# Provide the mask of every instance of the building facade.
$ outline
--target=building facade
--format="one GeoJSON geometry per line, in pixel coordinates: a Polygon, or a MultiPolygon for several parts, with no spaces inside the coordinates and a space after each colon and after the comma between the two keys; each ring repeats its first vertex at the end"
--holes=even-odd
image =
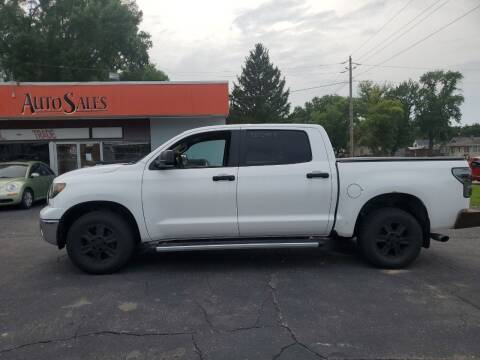
{"type": "Polygon", "coordinates": [[[58,174],[82,167],[103,163],[127,162],[136,160],[147,154],[168,139],[188,129],[203,126],[225,124],[228,113],[228,82],[100,82],[96,83],[0,83],[0,162],[19,160],[37,160],[44,161],[58,174]]]}
{"type": "Polygon", "coordinates": [[[470,136],[472,137],[455,137],[451,139],[448,143],[444,145],[442,150],[446,155],[455,156],[460,156],[471,157],[480,156],[480,137],[470,136]]]}

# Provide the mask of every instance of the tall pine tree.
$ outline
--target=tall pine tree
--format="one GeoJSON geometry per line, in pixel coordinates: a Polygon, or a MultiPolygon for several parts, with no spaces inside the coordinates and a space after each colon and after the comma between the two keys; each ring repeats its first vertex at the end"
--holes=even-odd
{"type": "Polygon", "coordinates": [[[237,78],[238,84],[234,83],[234,87],[231,96],[231,106],[229,122],[236,123],[266,123],[285,122],[289,114],[290,104],[288,101],[289,93],[289,89],[285,90],[285,78],[281,78],[281,73],[279,69],[273,65],[270,61],[268,50],[261,44],[256,44],[254,48],[246,59],[245,65],[242,69],[242,74],[237,78]]]}

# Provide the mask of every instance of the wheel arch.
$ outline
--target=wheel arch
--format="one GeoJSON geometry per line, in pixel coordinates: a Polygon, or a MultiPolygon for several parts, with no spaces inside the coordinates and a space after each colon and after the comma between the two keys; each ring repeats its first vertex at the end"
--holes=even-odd
{"type": "Polygon", "coordinates": [[[141,238],[138,223],[130,210],[123,205],[116,202],[108,201],[90,201],[81,203],[75,205],[66,211],[60,219],[57,231],[57,243],[59,248],[62,249],[66,244],[67,233],[70,227],[80,216],[93,211],[104,210],[113,212],[118,214],[125,219],[134,232],[136,243],[139,243],[141,238]]]}
{"type": "Polygon", "coordinates": [[[428,248],[430,245],[430,220],[426,206],[419,197],[406,193],[386,193],[384,194],[378,195],[367,201],[362,207],[357,217],[354,230],[354,235],[357,237],[360,225],[369,213],[380,208],[387,207],[391,207],[400,209],[406,211],[416,218],[422,228],[423,234],[423,247],[428,248]]]}

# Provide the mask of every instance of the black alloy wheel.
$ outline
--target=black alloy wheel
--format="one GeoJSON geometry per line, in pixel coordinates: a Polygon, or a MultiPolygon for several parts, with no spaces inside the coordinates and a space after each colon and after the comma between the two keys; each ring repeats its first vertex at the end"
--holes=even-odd
{"type": "Polygon", "coordinates": [[[112,273],[125,266],[132,256],[136,246],[136,240],[133,232],[130,226],[124,218],[118,214],[107,210],[98,210],[85,214],[73,223],[68,232],[66,245],[68,254],[73,263],[85,272],[95,274],[101,274],[112,273]]]}
{"type": "Polygon", "coordinates": [[[392,221],[388,221],[380,228],[376,238],[376,246],[378,251],[384,256],[389,257],[396,258],[403,255],[407,251],[409,246],[412,246],[413,242],[411,238],[411,233],[409,233],[407,227],[399,222],[392,221]]]}
{"type": "Polygon", "coordinates": [[[396,208],[383,208],[374,211],[367,215],[360,226],[358,240],[358,245],[363,256],[371,263],[376,266],[383,268],[396,269],[405,267],[417,258],[420,252],[423,241],[423,232],[419,223],[415,217],[406,211],[396,208]]]}
{"type": "Polygon", "coordinates": [[[101,262],[113,258],[117,255],[118,242],[112,229],[106,225],[101,223],[97,223],[85,228],[84,232],[80,235],[81,247],[81,255],[88,257],[95,262],[101,262]]]}

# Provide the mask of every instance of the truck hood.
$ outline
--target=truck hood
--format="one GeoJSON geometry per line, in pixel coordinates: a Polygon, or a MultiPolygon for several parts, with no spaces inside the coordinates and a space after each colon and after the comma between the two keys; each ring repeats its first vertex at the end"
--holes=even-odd
{"type": "Polygon", "coordinates": [[[93,175],[112,173],[127,165],[123,164],[112,164],[110,165],[98,165],[96,166],[83,168],[71,171],[61,175],[55,179],[55,182],[60,182],[65,181],[68,179],[83,177],[84,178],[93,175]]]}

